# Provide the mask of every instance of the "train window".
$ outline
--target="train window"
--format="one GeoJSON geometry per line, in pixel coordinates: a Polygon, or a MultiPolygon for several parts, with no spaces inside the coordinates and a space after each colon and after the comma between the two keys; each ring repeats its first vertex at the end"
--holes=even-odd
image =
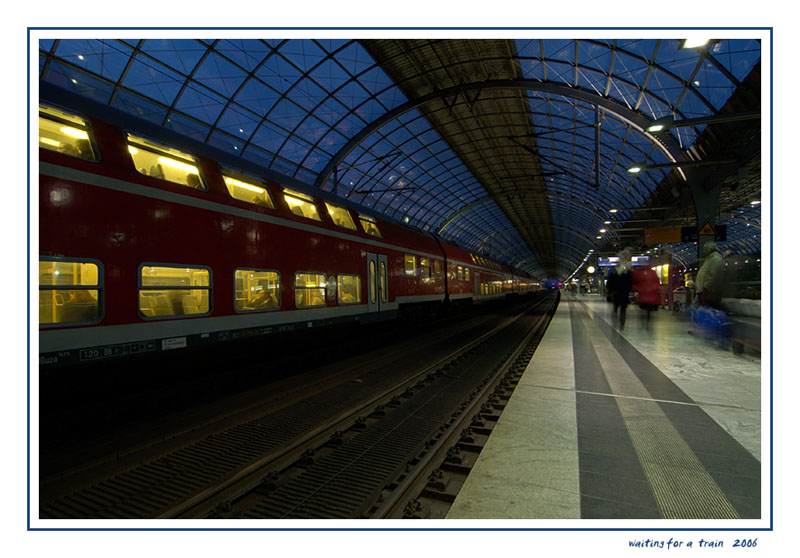
{"type": "Polygon", "coordinates": [[[338,289],[338,304],[356,304],[361,302],[361,288],[360,275],[338,275],[337,279],[338,289]]]}
{"type": "Polygon", "coordinates": [[[469,281],[470,279],[470,272],[469,268],[465,267],[464,270],[464,279],[465,281],[469,281]]]}
{"type": "Polygon", "coordinates": [[[326,306],[326,275],[319,273],[307,273],[303,272],[295,274],[295,299],[296,307],[300,308],[311,307],[326,306]]]}
{"type": "Polygon", "coordinates": [[[377,225],[377,221],[373,218],[363,215],[359,215],[359,220],[365,233],[372,236],[381,237],[381,235],[377,225]]]}
{"type": "Polygon", "coordinates": [[[233,176],[227,172],[223,172],[222,176],[231,197],[235,199],[267,208],[274,209],[275,206],[265,185],[254,179],[249,179],[243,176],[233,176]]]}
{"type": "Polygon", "coordinates": [[[347,209],[336,206],[326,202],[326,206],[331,217],[335,225],[352,230],[356,230],[355,224],[350,213],[347,209]]]}
{"type": "Polygon", "coordinates": [[[102,286],[100,279],[100,266],[96,263],[83,261],[39,260],[39,325],[72,324],[88,324],[100,322],[100,305],[102,286]]]}
{"type": "Polygon", "coordinates": [[[387,278],[386,263],[382,261],[380,263],[380,297],[381,303],[387,303],[387,278]]]}
{"type": "Polygon", "coordinates": [[[127,133],[126,137],[129,151],[136,169],[141,174],[196,189],[204,190],[205,186],[202,181],[195,157],[170,147],[158,144],[144,138],[127,133]]]}
{"type": "Polygon", "coordinates": [[[441,278],[441,262],[438,260],[434,260],[433,263],[433,274],[435,278],[441,278]]]}
{"type": "Polygon", "coordinates": [[[234,309],[238,312],[245,312],[269,310],[276,310],[280,308],[281,292],[280,276],[278,272],[252,269],[237,269],[234,273],[234,309]]]}
{"type": "Polygon", "coordinates": [[[291,212],[296,215],[306,218],[320,221],[321,219],[317,208],[312,197],[288,189],[284,189],[284,198],[291,212]]]}
{"type": "Polygon", "coordinates": [[[405,273],[408,275],[416,275],[416,256],[406,254],[404,255],[405,273]]]}
{"type": "Polygon", "coordinates": [[[431,278],[431,271],[430,260],[427,258],[420,258],[420,274],[422,278],[431,278]]]}
{"type": "Polygon", "coordinates": [[[139,312],[145,318],[209,314],[210,310],[210,301],[211,281],[210,270],[206,268],[191,268],[182,266],[142,265],[140,269],[139,300],[139,312]]]}
{"type": "Polygon", "coordinates": [[[375,304],[377,302],[376,287],[377,289],[375,261],[369,261],[369,274],[368,281],[369,299],[371,304],[375,304]]]}
{"type": "Polygon", "coordinates": [[[76,157],[89,160],[97,160],[96,152],[93,146],[92,137],[88,122],[79,117],[45,105],[39,105],[39,147],[76,157]]]}
{"type": "Polygon", "coordinates": [[[463,273],[463,269],[461,265],[457,266],[457,279],[459,280],[463,280],[464,278],[463,273]]]}

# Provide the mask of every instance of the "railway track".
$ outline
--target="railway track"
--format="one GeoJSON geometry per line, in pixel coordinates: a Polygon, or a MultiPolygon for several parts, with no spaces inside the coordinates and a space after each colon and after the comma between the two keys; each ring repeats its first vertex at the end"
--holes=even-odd
{"type": "MultiPolygon", "coordinates": [[[[376,383],[365,375],[363,380],[346,381],[323,401],[312,395],[276,412],[261,415],[163,453],[158,457],[101,480],[88,480],[76,489],[41,502],[41,518],[356,517],[398,516],[397,504],[389,511],[384,502],[403,499],[385,492],[394,485],[413,491],[441,448],[466,447],[466,441],[455,439],[453,432],[479,428],[472,419],[479,420],[494,403],[477,403],[494,386],[500,360],[509,366],[517,358],[522,340],[531,337],[535,311],[505,319],[499,326],[401,381],[388,378],[376,395],[376,383]],[[468,426],[459,425],[469,417],[468,426]]],[[[380,376],[381,361],[372,378],[380,376]]]]}

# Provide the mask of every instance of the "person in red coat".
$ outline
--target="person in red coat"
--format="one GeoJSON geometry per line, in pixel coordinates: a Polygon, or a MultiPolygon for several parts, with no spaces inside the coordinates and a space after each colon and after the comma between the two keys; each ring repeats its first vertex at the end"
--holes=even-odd
{"type": "Polygon", "coordinates": [[[660,286],[658,277],[655,271],[649,267],[644,266],[636,269],[635,268],[633,280],[633,290],[637,292],[637,301],[640,307],[645,311],[647,324],[649,323],[651,312],[657,310],[660,303],[660,286]]]}

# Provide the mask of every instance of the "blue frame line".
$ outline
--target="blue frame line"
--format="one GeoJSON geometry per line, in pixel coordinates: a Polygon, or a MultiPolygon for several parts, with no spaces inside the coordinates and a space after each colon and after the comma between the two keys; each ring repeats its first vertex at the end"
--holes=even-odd
{"type": "MultiPolygon", "coordinates": [[[[62,528],[62,527],[31,527],[31,150],[30,151],[31,125],[31,31],[173,31],[177,29],[193,31],[325,31],[326,30],[364,31],[387,30],[387,31],[470,31],[470,30],[492,30],[493,31],[687,31],[687,30],[768,31],[770,37],[770,148],[774,142],[773,93],[774,62],[773,62],[773,27],[27,27],[27,109],[28,109],[27,139],[27,531],[558,531],[558,532],[591,531],[643,532],[764,532],[774,531],[774,411],[773,365],[774,345],[772,335],[774,305],[771,291],[774,289],[772,243],[770,243],[770,346],[769,395],[770,395],[770,489],[769,527],[735,528],[734,527],[701,528],[701,527],[614,527],[615,528],[559,527],[557,528],[474,527],[475,528],[433,527],[408,527],[408,528],[356,527],[356,528],[172,528],[172,527],[96,528],[94,527],[62,528]]],[[[770,159],[770,240],[773,237],[774,160],[771,147],[769,158],[770,159]]]]}

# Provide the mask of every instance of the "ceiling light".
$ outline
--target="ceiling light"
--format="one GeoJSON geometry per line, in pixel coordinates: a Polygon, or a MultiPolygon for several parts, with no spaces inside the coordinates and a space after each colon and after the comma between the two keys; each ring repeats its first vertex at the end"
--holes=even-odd
{"type": "Polygon", "coordinates": [[[700,48],[706,45],[710,40],[710,39],[699,37],[692,37],[683,40],[680,48],[685,49],[700,48]]]}
{"type": "Polygon", "coordinates": [[[605,223],[603,224],[609,225],[607,224],[611,224],[611,221],[607,220],[603,222],[605,223]]]}
{"type": "Polygon", "coordinates": [[[760,204],[760,200],[754,200],[750,202],[750,204],[755,206],[760,204]]]}
{"type": "Polygon", "coordinates": [[[647,128],[648,133],[649,132],[656,132],[661,131],[664,129],[664,125],[660,124],[655,124],[647,128]]]}
{"type": "Polygon", "coordinates": [[[608,210],[610,211],[608,212],[613,213],[617,213],[618,210],[613,208],[608,210]]]}
{"type": "Polygon", "coordinates": [[[642,171],[642,167],[638,165],[635,165],[626,170],[630,173],[638,173],[642,171]]]}
{"type": "Polygon", "coordinates": [[[596,236],[596,239],[602,239],[602,237],[600,236],[596,236]]]}
{"type": "Polygon", "coordinates": [[[606,231],[606,229],[600,229],[599,232],[601,233],[605,233],[606,231]]]}

